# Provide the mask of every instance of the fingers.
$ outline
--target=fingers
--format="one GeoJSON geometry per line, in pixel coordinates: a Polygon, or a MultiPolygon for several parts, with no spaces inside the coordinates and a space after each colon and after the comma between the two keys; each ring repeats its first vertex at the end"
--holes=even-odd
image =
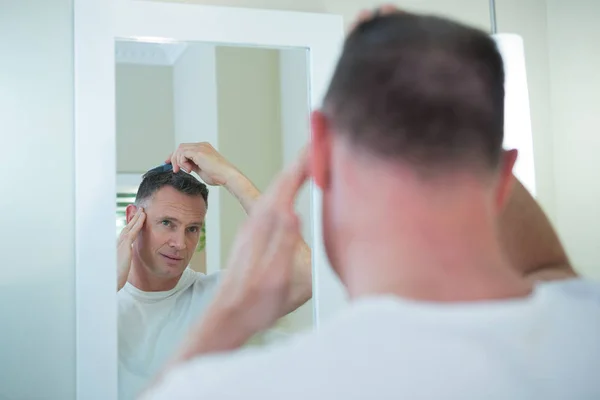
{"type": "Polygon", "coordinates": [[[129,232],[129,235],[132,241],[136,239],[144,224],[145,223],[146,215],[142,207],[140,207],[138,213],[136,221],[133,224],[129,232]]]}
{"type": "Polygon", "coordinates": [[[357,26],[361,24],[367,20],[370,19],[373,13],[371,10],[365,10],[367,9],[360,11],[354,22],[350,25],[349,30],[350,32],[354,30],[357,26]]]}
{"type": "Polygon", "coordinates": [[[190,172],[189,166],[189,162],[186,164],[186,159],[181,156],[187,150],[188,144],[180,144],[175,151],[170,154],[165,162],[171,164],[172,164],[173,170],[174,173],[178,173],[182,167],[186,172],[190,172]]]}
{"type": "Polygon", "coordinates": [[[385,4],[378,9],[378,14],[379,16],[383,16],[395,13],[399,13],[401,12],[399,8],[393,4],[385,4]]]}
{"type": "Polygon", "coordinates": [[[380,16],[384,16],[389,15],[395,13],[401,13],[402,11],[398,9],[395,5],[391,4],[386,4],[379,7],[374,10],[362,10],[358,15],[355,20],[351,25],[348,32],[351,32],[363,23],[367,22],[369,20],[380,16]]]}
{"type": "Polygon", "coordinates": [[[172,164],[173,170],[174,173],[178,173],[182,168],[186,172],[190,173],[193,169],[192,164],[185,156],[184,153],[186,150],[181,146],[174,152],[170,156],[168,163],[172,164]]]}
{"type": "Polygon", "coordinates": [[[131,242],[135,241],[136,238],[144,224],[146,215],[142,207],[138,207],[137,211],[134,215],[131,220],[123,229],[120,235],[121,240],[126,239],[131,242]]]}
{"type": "Polygon", "coordinates": [[[133,225],[139,218],[142,211],[142,207],[138,207],[135,214],[134,215],[131,220],[127,223],[125,227],[123,228],[122,233],[128,233],[131,229],[133,225]]]}
{"type": "Polygon", "coordinates": [[[271,200],[270,204],[276,203],[287,206],[293,206],[294,200],[299,190],[308,178],[308,163],[309,157],[308,148],[306,147],[301,152],[298,158],[282,172],[274,182],[270,186],[265,195],[271,200]]]}
{"type": "MultiPolygon", "coordinates": [[[[270,261],[275,265],[283,266],[288,265],[292,262],[298,240],[300,236],[300,225],[298,217],[293,213],[280,213],[277,219],[274,227],[269,239],[268,246],[264,255],[266,261],[264,265],[268,265],[270,261]]],[[[284,270],[287,268],[276,268],[279,270],[284,270]]],[[[291,271],[292,268],[287,269],[291,271]]]]}
{"type": "Polygon", "coordinates": [[[178,151],[177,161],[178,169],[183,169],[185,172],[190,173],[198,168],[192,160],[193,152],[186,149],[181,150],[183,151],[178,151]]]}
{"type": "Polygon", "coordinates": [[[185,172],[189,173],[196,170],[198,167],[194,161],[194,156],[205,147],[209,150],[213,150],[212,146],[208,143],[201,142],[203,143],[186,144],[188,143],[180,144],[175,151],[171,153],[165,162],[173,165],[173,173],[176,173],[183,169],[185,172]]]}
{"type": "Polygon", "coordinates": [[[180,171],[180,167],[178,159],[179,159],[179,150],[178,150],[174,152],[171,157],[171,163],[173,168],[173,172],[176,173],[177,173],[180,171]]]}

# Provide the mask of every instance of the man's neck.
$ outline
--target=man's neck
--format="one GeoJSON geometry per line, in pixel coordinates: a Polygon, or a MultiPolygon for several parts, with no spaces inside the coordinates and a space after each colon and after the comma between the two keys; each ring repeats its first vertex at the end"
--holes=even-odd
{"type": "Polygon", "coordinates": [[[150,271],[150,269],[145,266],[135,252],[133,256],[132,264],[128,279],[129,283],[138,289],[147,292],[154,292],[167,291],[175,288],[181,277],[181,275],[173,278],[166,278],[153,275],[150,271]]]}
{"type": "Polygon", "coordinates": [[[416,300],[440,302],[457,302],[522,297],[531,293],[532,287],[509,263],[504,254],[496,232],[496,213],[490,206],[489,193],[472,183],[467,182],[462,189],[455,190],[453,185],[439,191],[422,191],[417,186],[394,188],[395,182],[389,181],[376,186],[375,194],[366,199],[355,195],[361,201],[367,201],[369,213],[357,213],[345,230],[352,233],[346,235],[344,243],[352,243],[339,261],[341,276],[352,298],[371,295],[390,294],[416,300]]]}

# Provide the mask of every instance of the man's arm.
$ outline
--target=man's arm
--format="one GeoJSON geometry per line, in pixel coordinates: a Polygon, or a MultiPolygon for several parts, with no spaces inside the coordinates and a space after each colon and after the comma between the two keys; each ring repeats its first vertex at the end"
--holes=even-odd
{"type": "MultiPolygon", "coordinates": [[[[303,239],[299,238],[294,256],[294,260],[292,284],[292,289],[286,307],[286,314],[293,311],[302,305],[312,297],[312,270],[311,251],[309,247],[303,239]]],[[[241,171],[236,170],[227,180],[224,186],[240,203],[247,214],[250,214],[253,206],[262,193],[258,190],[254,185],[241,171]]]]}
{"type": "Polygon", "coordinates": [[[299,190],[308,178],[308,152],[303,152],[295,163],[288,166],[271,184],[265,193],[258,200],[258,190],[250,188],[249,182],[241,179],[236,183],[230,181],[231,186],[240,185],[230,189],[241,201],[253,208],[248,218],[239,230],[231,250],[227,270],[215,298],[199,321],[193,325],[178,351],[154,383],[153,387],[162,387],[165,376],[173,369],[193,358],[210,354],[226,352],[239,348],[255,334],[271,327],[286,310],[285,299],[289,299],[292,291],[298,241],[301,234],[298,218],[294,209],[294,200],[299,190]],[[245,194],[240,191],[243,186],[249,188],[245,194]],[[251,195],[256,202],[252,204],[251,195]]]}
{"type": "MultiPolygon", "coordinates": [[[[246,213],[250,213],[261,194],[250,180],[208,143],[195,143],[193,144],[183,144],[173,153],[168,157],[167,162],[173,163],[173,171],[177,172],[181,168],[188,172],[195,171],[203,181],[209,185],[225,187],[240,202],[246,213]]],[[[293,267],[292,288],[288,300],[284,306],[284,313],[281,317],[293,311],[310,299],[312,295],[312,273],[311,250],[301,237],[297,241],[293,267]]]]}
{"type": "Polygon", "coordinates": [[[578,276],[571,266],[566,253],[557,235],[550,222],[538,204],[523,185],[515,178],[515,184],[510,198],[501,216],[500,223],[500,238],[508,255],[510,262],[527,277],[533,280],[549,280],[570,278],[578,276]]]}

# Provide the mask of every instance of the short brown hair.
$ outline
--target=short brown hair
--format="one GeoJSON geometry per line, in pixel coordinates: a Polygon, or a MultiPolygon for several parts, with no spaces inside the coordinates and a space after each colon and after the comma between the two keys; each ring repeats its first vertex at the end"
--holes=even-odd
{"type": "Polygon", "coordinates": [[[359,25],[348,37],[324,101],[324,112],[336,134],[343,135],[354,145],[375,155],[408,163],[420,169],[435,171],[457,166],[495,168],[499,163],[502,150],[504,115],[504,72],[502,58],[493,39],[484,32],[440,17],[398,13],[374,18],[359,25]]]}
{"type": "Polygon", "coordinates": [[[143,201],[150,198],[160,189],[166,186],[170,186],[179,192],[191,196],[201,196],[208,207],[208,189],[206,185],[199,181],[193,176],[181,170],[175,174],[172,170],[164,171],[160,169],[152,169],[145,174],[139,187],[136,196],[135,203],[139,205],[143,201]]]}

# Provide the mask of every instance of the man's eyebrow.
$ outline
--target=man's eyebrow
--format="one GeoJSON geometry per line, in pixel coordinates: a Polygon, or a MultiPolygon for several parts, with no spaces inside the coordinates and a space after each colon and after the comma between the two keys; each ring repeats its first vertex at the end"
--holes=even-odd
{"type": "Polygon", "coordinates": [[[180,222],[177,218],[173,217],[166,216],[162,216],[157,219],[161,220],[166,220],[179,223],[180,222]]]}
{"type": "MultiPolygon", "coordinates": [[[[173,217],[163,216],[164,217],[159,217],[159,220],[166,220],[171,221],[177,223],[182,223],[177,218],[173,217]]],[[[204,225],[204,221],[199,221],[201,222],[193,222],[188,224],[188,226],[194,226],[194,225],[198,226],[202,226],[204,225]]]]}

